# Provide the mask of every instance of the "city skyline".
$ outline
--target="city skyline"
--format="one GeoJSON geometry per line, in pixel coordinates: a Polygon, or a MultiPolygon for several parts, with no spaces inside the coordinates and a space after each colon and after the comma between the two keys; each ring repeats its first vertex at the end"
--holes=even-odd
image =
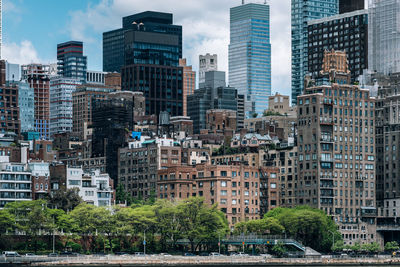
{"type": "MultiPolygon", "coordinates": [[[[84,52],[88,57],[88,70],[102,70],[102,32],[121,27],[121,17],[149,10],[174,13],[175,23],[183,26],[183,57],[188,58],[188,64],[193,66],[194,70],[198,71],[198,54],[216,53],[220,59],[219,69],[228,72],[229,16],[229,8],[242,4],[239,0],[232,1],[224,0],[217,3],[206,1],[186,1],[184,5],[176,5],[174,0],[169,0],[170,4],[158,5],[156,0],[149,3],[140,3],[140,8],[132,1],[121,0],[107,1],[88,1],[84,3],[76,0],[55,4],[47,0],[36,1],[35,4],[20,0],[16,2],[5,0],[3,4],[3,20],[4,24],[3,35],[4,48],[3,58],[11,62],[20,64],[33,62],[48,63],[56,62],[56,45],[69,40],[84,41],[84,52]],[[46,31],[40,30],[39,25],[45,25],[47,21],[56,19],[60,22],[51,24],[46,31]],[[23,25],[26,23],[34,24],[28,29],[23,25]],[[54,10],[51,15],[44,10],[54,10]],[[47,42],[42,42],[43,38],[47,38],[47,42]],[[208,31],[210,27],[214,31],[208,31]],[[97,25],[93,21],[99,22],[97,25]]],[[[271,33],[272,55],[272,92],[278,92],[289,95],[291,90],[290,82],[287,78],[290,74],[290,0],[281,2],[269,1],[271,8],[271,33]]],[[[245,3],[252,2],[264,2],[262,1],[245,1],[245,3]]]]}

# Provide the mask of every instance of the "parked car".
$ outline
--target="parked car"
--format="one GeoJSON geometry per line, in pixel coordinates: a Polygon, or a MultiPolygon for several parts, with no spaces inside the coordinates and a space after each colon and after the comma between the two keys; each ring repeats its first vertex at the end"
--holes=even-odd
{"type": "Polygon", "coordinates": [[[25,257],[35,257],[37,256],[33,253],[27,253],[26,252],[25,257]]]}
{"type": "Polygon", "coordinates": [[[11,251],[3,251],[2,255],[5,257],[22,257],[17,253],[19,252],[11,251]]]}
{"type": "Polygon", "coordinates": [[[63,252],[62,253],[61,251],[60,256],[73,257],[77,257],[81,254],[75,252],[69,251],[65,251],[63,252]]]}
{"type": "Polygon", "coordinates": [[[58,253],[50,253],[49,252],[48,257],[58,257],[58,253]]]}
{"type": "Polygon", "coordinates": [[[119,256],[128,255],[130,254],[126,252],[115,252],[115,255],[121,255],[119,256]]]}
{"type": "Polygon", "coordinates": [[[191,253],[184,253],[184,256],[197,256],[195,254],[191,253]]]}
{"type": "Polygon", "coordinates": [[[169,257],[173,255],[166,253],[160,253],[160,256],[165,256],[169,257]]]}
{"type": "Polygon", "coordinates": [[[217,252],[212,252],[211,251],[210,256],[221,256],[223,255],[217,252]]]}
{"type": "Polygon", "coordinates": [[[142,252],[135,252],[134,256],[144,256],[146,255],[142,252]]]}

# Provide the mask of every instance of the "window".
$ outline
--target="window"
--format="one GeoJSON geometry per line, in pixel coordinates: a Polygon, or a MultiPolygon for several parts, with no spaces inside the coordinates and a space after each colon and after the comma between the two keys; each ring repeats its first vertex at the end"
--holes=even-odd
{"type": "Polygon", "coordinates": [[[271,183],[270,185],[271,189],[276,189],[276,183],[271,183]]]}
{"type": "Polygon", "coordinates": [[[80,180],[69,180],[69,185],[75,185],[79,186],[80,184],[80,180]]]}
{"type": "Polygon", "coordinates": [[[232,205],[236,205],[237,204],[237,200],[236,199],[232,199],[232,205]]]}
{"type": "Polygon", "coordinates": [[[221,196],[227,196],[227,190],[221,190],[221,196]]]}
{"type": "Polygon", "coordinates": [[[227,182],[225,181],[221,181],[221,187],[226,187],[227,186],[227,182]]]}

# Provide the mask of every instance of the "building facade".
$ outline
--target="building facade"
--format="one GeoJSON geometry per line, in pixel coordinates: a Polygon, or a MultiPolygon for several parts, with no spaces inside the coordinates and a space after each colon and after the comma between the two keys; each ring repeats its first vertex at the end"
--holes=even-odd
{"type": "Polygon", "coordinates": [[[217,54],[214,54],[212,55],[208,53],[205,55],[199,55],[199,88],[201,88],[203,83],[205,82],[205,73],[209,71],[218,71],[218,58],[217,54]]]}
{"type": "Polygon", "coordinates": [[[45,199],[50,193],[50,174],[49,163],[47,162],[37,162],[33,161],[28,163],[28,165],[31,172],[32,182],[32,198],[36,200],[39,199],[45,199]]]}
{"type": "Polygon", "coordinates": [[[108,73],[106,72],[96,71],[92,71],[88,70],[86,73],[86,83],[91,84],[105,85],[105,75],[108,73]]]}
{"type": "MultiPolygon", "coordinates": [[[[196,134],[200,133],[200,130],[206,129],[206,114],[208,109],[224,109],[237,111],[239,107],[244,108],[238,104],[238,93],[236,89],[232,87],[226,87],[225,82],[225,72],[215,71],[210,72],[206,72],[206,81],[203,88],[194,91],[194,94],[188,96],[188,115],[193,121],[193,132],[196,134]]],[[[243,110],[240,114],[244,114],[243,110]]],[[[241,118],[242,122],[243,118],[241,118]]]]}
{"type": "Polygon", "coordinates": [[[35,116],[34,89],[30,87],[28,83],[20,81],[22,82],[18,82],[18,102],[19,112],[21,127],[21,132],[33,132],[35,128],[35,116]]]}
{"type": "Polygon", "coordinates": [[[106,171],[115,182],[115,185],[118,185],[118,149],[125,146],[128,132],[134,130],[134,120],[135,114],[143,115],[145,108],[143,93],[137,92],[126,92],[118,92],[110,93],[106,100],[98,100],[93,102],[92,119],[93,136],[92,139],[92,157],[106,157],[107,166],[106,171]]]}
{"type": "Polygon", "coordinates": [[[385,74],[400,72],[400,48],[398,45],[398,41],[400,37],[400,33],[397,29],[399,28],[400,12],[400,2],[396,0],[372,0],[369,5],[368,42],[369,50],[369,69],[373,71],[385,74]]]}
{"type": "Polygon", "coordinates": [[[219,165],[199,164],[194,167],[186,166],[179,166],[158,170],[157,193],[157,197],[170,200],[181,199],[185,199],[192,196],[197,196],[204,197],[206,203],[210,205],[218,203],[218,207],[226,214],[231,230],[237,222],[258,219],[260,218],[260,173],[258,168],[242,165],[219,165]]]}
{"type": "Polygon", "coordinates": [[[73,124],[72,132],[81,140],[87,140],[91,138],[92,132],[92,120],[93,106],[95,101],[100,101],[106,99],[108,94],[116,90],[111,87],[101,86],[85,84],[76,87],[78,88],[72,94],[72,112],[73,116],[72,120],[73,124]]]}
{"type": "Polygon", "coordinates": [[[0,113],[0,132],[4,133],[9,131],[15,133],[16,135],[20,135],[21,131],[20,111],[18,93],[18,83],[12,83],[4,86],[0,86],[0,106],[1,110],[0,113]]]}
{"type": "Polygon", "coordinates": [[[39,133],[40,139],[49,140],[50,138],[50,69],[49,65],[35,64],[31,64],[29,65],[22,65],[21,68],[22,80],[26,80],[30,87],[34,89],[34,97],[35,119],[35,131],[39,133]]]}
{"type": "Polygon", "coordinates": [[[339,13],[341,14],[355,11],[359,10],[363,10],[365,7],[365,0],[340,0],[339,3],[339,13]]]}
{"type": "Polygon", "coordinates": [[[368,10],[359,10],[352,12],[315,20],[308,21],[308,72],[314,77],[318,77],[323,60],[325,50],[337,50],[346,51],[348,59],[349,66],[351,73],[351,81],[356,82],[358,77],[363,74],[363,70],[368,68],[368,10]]]}
{"type": "Polygon", "coordinates": [[[63,43],[57,45],[57,63],[58,75],[68,78],[73,78],[85,83],[86,78],[87,66],[87,57],[83,55],[83,43],[78,41],[71,41],[63,43]]]}
{"type": "Polygon", "coordinates": [[[131,26],[124,31],[124,64],[121,68],[122,90],[129,91],[142,92],[146,98],[146,111],[148,116],[154,114],[158,116],[161,112],[167,112],[172,116],[179,116],[183,114],[183,68],[179,66],[179,59],[181,58],[182,48],[181,36],[182,27],[177,25],[172,25],[172,14],[152,12],[146,12],[135,15],[136,19],[131,26]]]}
{"type": "Polygon", "coordinates": [[[305,88],[305,93],[298,98],[298,184],[295,201],[295,205],[307,205],[324,210],[327,214],[332,216],[338,225],[345,244],[364,243],[375,241],[377,237],[376,233],[375,170],[375,98],[370,96],[369,90],[349,84],[350,75],[346,65],[346,53],[331,53],[325,52],[324,67],[329,66],[330,73],[326,72],[332,85],[312,86],[305,88]],[[328,64],[329,59],[332,64],[328,64]]]}
{"type": "Polygon", "coordinates": [[[0,208],[2,208],[8,203],[18,201],[28,201],[32,200],[32,187],[31,172],[28,167],[25,163],[13,163],[3,161],[3,156],[2,157],[2,162],[0,164],[0,178],[1,182],[0,199],[0,208]]]}
{"type": "Polygon", "coordinates": [[[72,95],[75,91],[77,86],[81,84],[81,80],[73,78],[62,77],[60,76],[58,77],[51,78],[50,83],[50,136],[54,136],[52,135],[65,132],[72,132],[73,126],[73,110],[72,95]]]}
{"type": "MultiPolygon", "coordinates": [[[[176,61],[180,58],[182,58],[182,27],[178,25],[173,25],[173,15],[169,13],[147,11],[140,13],[124,17],[122,18],[122,28],[103,33],[103,71],[110,72],[117,72],[121,73],[121,68],[126,64],[125,57],[125,48],[126,42],[125,37],[125,33],[133,28],[147,32],[162,33],[166,36],[169,35],[168,40],[171,37],[175,39],[173,36],[177,37],[178,55],[176,61]]],[[[177,61],[176,66],[179,65],[177,61]]]]}
{"type": "Polygon", "coordinates": [[[339,10],[339,0],[309,0],[305,1],[301,0],[293,0],[291,3],[291,35],[292,43],[291,41],[292,59],[292,104],[297,104],[297,97],[303,93],[304,85],[304,77],[308,70],[308,34],[307,21],[332,16],[338,14],[339,10]]]}
{"type": "Polygon", "coordinates": [[[266,4],[258,4],[250,3],[235,7],[230,9],[230,34],[229,57],[229,85],[238,89],[238,93],[246,96],[246,100],[249,104],[246,107],[246,117],[250,117],[255,113],[261,115],[268,105],[268,96],[271,95],[271,55],[270,32],[270,7],[266,4]]]}
{"type": "Polygon", "coordinates": [[[183,116],[187,116],[187,96],[193,94],[195,89],[196,89],[196,72],[192,70],[192,66],[187,66],[186,59],[179,59],[179,66],[184,68],[183,69],[183,116]]]}

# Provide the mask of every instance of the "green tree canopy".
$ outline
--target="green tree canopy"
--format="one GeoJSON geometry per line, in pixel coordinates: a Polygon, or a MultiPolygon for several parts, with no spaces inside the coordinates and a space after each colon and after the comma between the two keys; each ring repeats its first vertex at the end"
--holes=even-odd
{"type": "Polygon", "coordinates": [[[390,241],[392,242],[387,242],[384,247],[384,250],[387,251],[391,252],[395,251],[399,249],[399,244],[395,241],[390,241]]]}
{"type": "Polygon", "coordinates": [[[0,235],[4,234],[11,230],[15,227],[15,218],[7,209],[4,209],[0,210],[0,235]]]}
{"type": "Polygon", "coordinates": [[[53,193],[53,194],[49,195],[48,204],[51,208],[61,209],[67,212],[72,210],[81,203],[83,202],[82,198],[79,195],[79,189],[77,188],[72,188],[70,189],[62,190],[58,190],[53,193]]]}
{"type": "Polygon", "coordinates": [[[196,197],[183,200],[178,204],[177,209],[178,222],[180,226],[180,231],[183,237],[188,239],[191,245],[191,250],[195,251],[202,242],[216,240],[219,235],[224,235],[229,231],[228,224],[225,214],[218,209],[217,205],[213,205],[211,208],[204,203],[204,198],[196,197]]]}
{"type": "Polygon", "coordinates": [[[284,228],[288,236],[290,236],[303,243],[304,245],[309,246],[318,251],[330,251],[333,244],[333,234],[335,240],[341,240],[342,238],[340,233],[337,229],[336,225],[330,217],[326,215],[324,211],[318,209],[314,209],[307,206],[300,206],[295,208],[276,208],[266,214],[264,218],[275,218],[284,228]]]}
{"type": "Polygon", "coordinates": [[[262,219],[257,220],[253,220],[245,222],[241,222],[235,225],[234,234],[236,235],[245,234],[249,234],[251,233],[259,235],[269,234],[276,235],[284,233],[285,229],[279,222],[276,218],[271,217],[267,217],[262,219]]]}

